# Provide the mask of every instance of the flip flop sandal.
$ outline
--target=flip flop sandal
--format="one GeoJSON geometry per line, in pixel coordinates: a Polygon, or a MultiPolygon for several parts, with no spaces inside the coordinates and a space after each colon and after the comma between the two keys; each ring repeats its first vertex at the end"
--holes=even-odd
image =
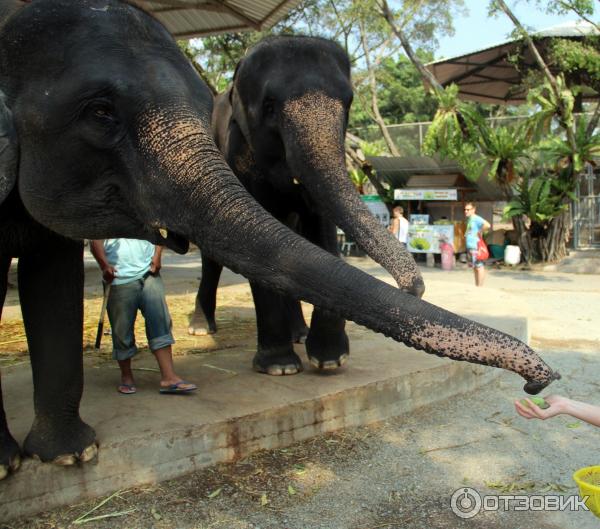
{"type": "Polygon", "coordinates": [[[197,389],[196,385],[182,380],[176,383],[166,387],[161,387],[159,391],[162,394],[182,394],[187,393],[193,391],[197,389]],[[190,386],[188,387],[181,387],[183,386],[190,386]]]}
{"type": "Polygon", "coordinates": [[[137,390],[134,384],[121,384],[117,387],[117,391],[121,394],[127,395],[131,394],[135,394],[137,390]]]}

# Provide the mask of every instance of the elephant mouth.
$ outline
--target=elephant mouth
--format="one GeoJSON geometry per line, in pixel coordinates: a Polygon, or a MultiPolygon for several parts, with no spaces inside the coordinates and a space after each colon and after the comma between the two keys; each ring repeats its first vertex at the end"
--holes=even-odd
{"type": "Polygon", "coordinates": [[[189,242],[187,239],[180,235],[171,231],[160,229],[155,231],[154,233],[156,240],[156,244],[168,247],[170,249],[179,254],[184,254],[188,251],[189,247],[189,242]]]}

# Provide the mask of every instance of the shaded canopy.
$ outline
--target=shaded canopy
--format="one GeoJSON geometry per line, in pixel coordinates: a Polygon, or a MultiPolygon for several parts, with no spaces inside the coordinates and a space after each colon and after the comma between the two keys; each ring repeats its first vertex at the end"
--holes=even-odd
{"type": "Polygon", "coordinates": [[[263,30],[271,27],[293,8],[299,4],[302,0],[151,0],[133,0],[136,4],[155,15],[177,39],[183,39],[221,33],[237,32],[251,30],[263,30]]]}
{"type": "Polygon", "coordinates": [[[463,168],[453,160],[435,157],[413,156],[400,157],[380,156],[368,156],[367,160],[377,172],[378,176],[387,182],[393,189],[402,188],[454,188],[465,193],[469,200],[486,201],[501,201],[505,199],[499,187],[493,182],[486,178],[480,178],[475,182],[468,181],[463,175],[463,168]]]}
{"type": "MultiPolygon", "coordinates": [[[[459,86],[459,96],[464,99],[497,104],[519,104],[524,102],[527,94],[522,84],[522,73],[532,68],[537,70],[538,66],[527,47],[521,48],[523,44],[522,39],[515,39],[463,55],[430,63],[426,66],[444,87],[454,83],[459,86]],[[519,63],[521,72],[509,58],[518,51],[522,52],[519,63]]],[[[553,38],[562,38],[581,39],[585,37],[600,34],[593,24],[583,21],[576,21],[558,25],[532,34],[543,56],[548,43],[553,38]]]]}

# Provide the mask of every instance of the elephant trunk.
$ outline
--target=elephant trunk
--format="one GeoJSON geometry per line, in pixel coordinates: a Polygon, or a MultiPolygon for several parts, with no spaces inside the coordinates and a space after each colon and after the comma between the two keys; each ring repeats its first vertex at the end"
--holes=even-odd
{"type": "Polygon", "coordinates": [[[344,148],[345,134],[345,112],[341,101],[329,97],[322,92],[313,92],[288,101],[284,105],[282,127],[288,162],[301,182],[328,217],[350,237],[373,259],[385,268],[396,281],[401,289],[421,297],[424,291],[424,283],[414,259],[398,239],[385,229],[364,204],[350,180],[346,169],[344,148]]]}
{"type": "Polygon", "coordinates": [[[154,197],[142,196],[142,203],[162,205],[147,212],[151,221],[176,232],[198,244],[207,255],[253,281],[285,294],[323,308],[411,346],[441,356],[508,369],[520,374],[527,380],[526,391],[538,392],[558,376],[530,348],[513,337],[450,313],[392,287],[358,270],[300,237],[272,217],[253,200],[227,166],[212,139],[207,123],[189,109],[145,113],[142,119],[141,149],[155,161],[148,167],[151,183],[142,192],[158,194],[154,197]]]}

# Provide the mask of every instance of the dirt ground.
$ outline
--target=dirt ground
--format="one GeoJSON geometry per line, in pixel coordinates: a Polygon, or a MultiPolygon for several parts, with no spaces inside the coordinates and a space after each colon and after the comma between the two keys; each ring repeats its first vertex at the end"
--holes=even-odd
{"type": "MultiPolygon", "coordinates": [[[[246,529],[435,529],[439,528],[542,529],[585,529],[599,526],[591,512],[489,511],[463,521],[449,507],[453,491],[468,486],[484,494],[577,494],[571,474],[580,467],[598,464],[597,448],[598,432],[588,425],[564,416],[546,422],[522,420],[514,411],[512,401],[521,396],[521,382],[508,372],[482,390],[423,408],[415,413],[365,427],[344,430],[279,450],[259,452],[237,462],[210,467],[181,478],[146,487],[117,491],[109,496],[0,525],[0,529],[87,527],[91,529],[117,528],[246,529]]],[[[553,385],[553,391],[600,404],[598,333],[600,278],[596,276],[577,276],[495,271],[488,277],[489,293],[532,313],[532,342],[563,375],[563,380],[553,385]],[[545,309],[536,313],[531,306],[545,309]]],[[[174,325],[178,354],[198,354],[244,344],[252,351],[255,343],[254,314],[248,287],[240,277],[228,273],[219,292],[219,333],[213,337],[187,337],[187,318],[192,309],[200,269],[193,256],[181,262],[167,256],[164,274],[174,325]]],[[[2,324],[0,339],[0,364],[27,362],[26,345],[18,314],[16,290],[9,291],[7,318],[2,324]]],[[[85,354],[99,362],[110,362],[108,335],[99,354],[92,349],[101,299],[97,272],[87,260],[85,354]]],[[[426,284],[434,289],[450,280],[435,270],[423,269],[426,284]]],[[[450,281],[467,290],[472,278],[468,270],[453,273],[450,281]]],[[[371,271],[373,264],[365,261],[362,267],[371,271]]]]}

